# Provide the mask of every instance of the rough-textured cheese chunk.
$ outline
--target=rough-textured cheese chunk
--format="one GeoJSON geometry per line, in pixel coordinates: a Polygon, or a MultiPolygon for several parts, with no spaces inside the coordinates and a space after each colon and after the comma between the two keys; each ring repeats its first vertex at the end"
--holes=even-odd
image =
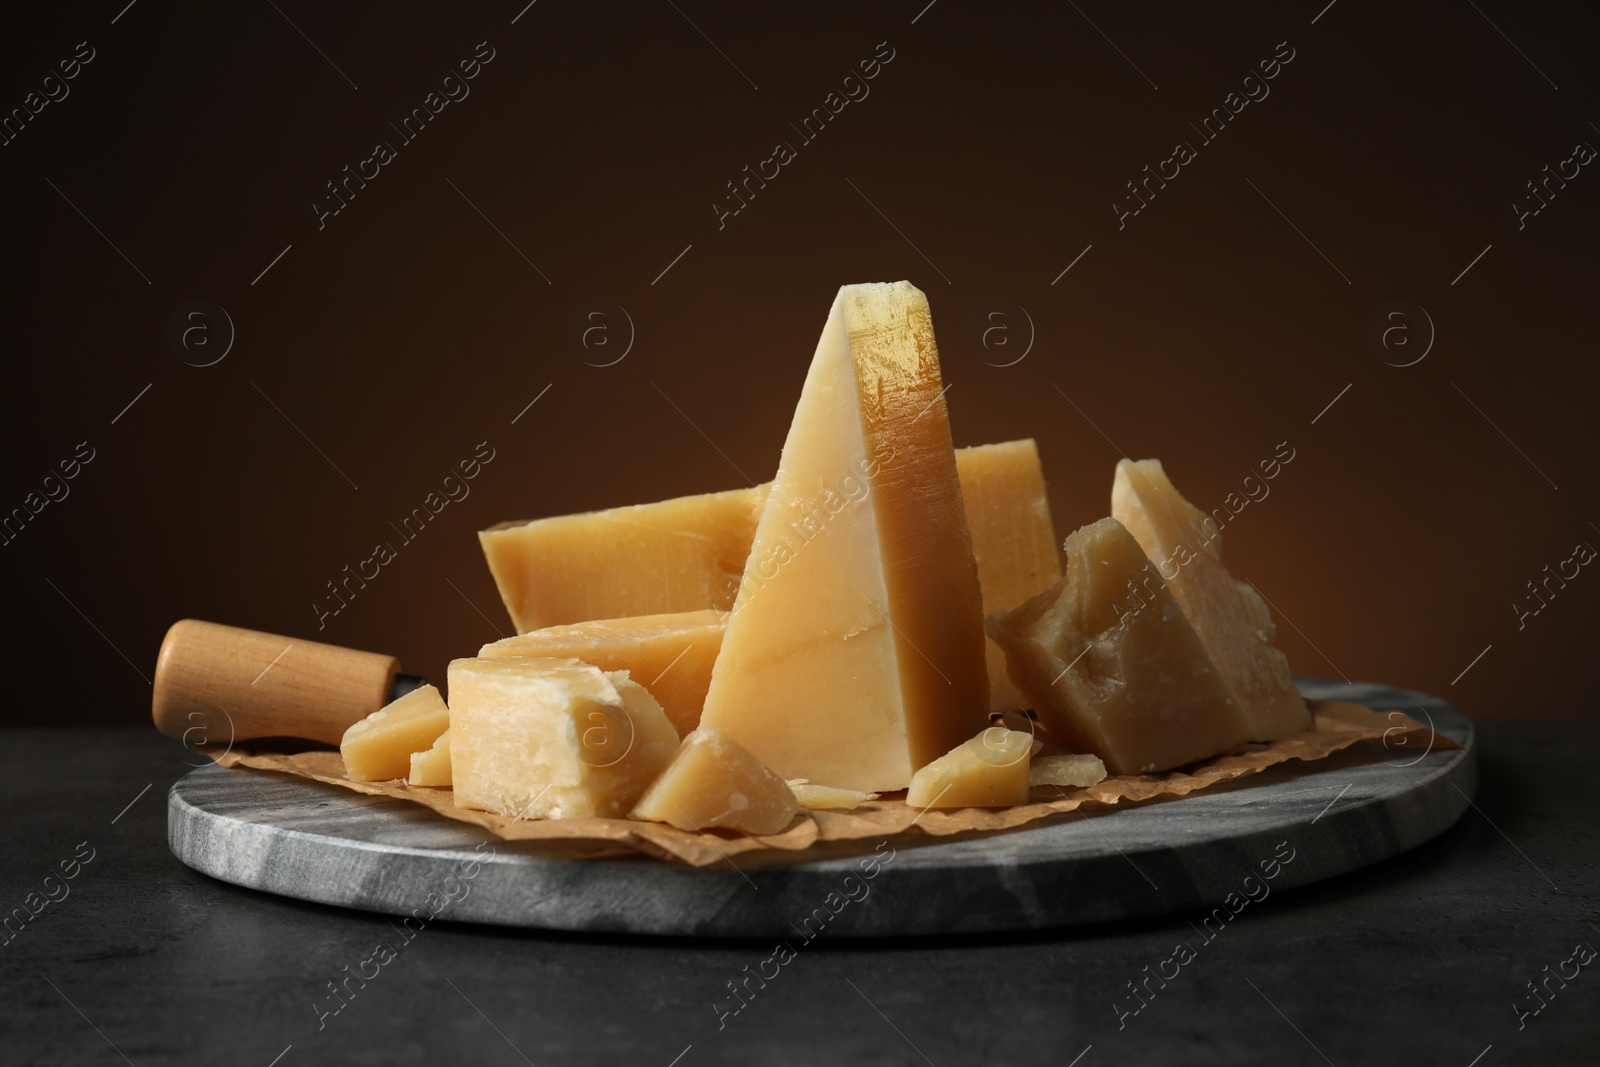
{"type": "Polygon", "coordinates": [[[450,755],[450,732],[447,728],[429,749],[413,753],[410,758],[407,784],[415,786],[443,787],[452,785],[452,767],[450,755]]]}
{"type": "MultiPolygon", "coordinates": [[[[518,631],[630,614],[649,615],[730,608],[770,484],[746,489],[532,522],[503,524],[479,534],[491,572],[518,631]]],[[[1060,563],[1037,449],[1031,439],[956,449],[956,465],[986,614],[1009,609],[1053,584],[1060,576],[1060,563]]],[[[1003,654],[991,642],[988,647],[991,710],[1010,711],[1022,707],[1020,695],[1004,671],[1003,654]]],[[[668,700],[657,694],[680,730],[686,729],[668,700]]]]}
{"type": "Polygon", "coordinates": [[[796,797],[787,784],[744,748],[714,728],[700,728],[686,737],[669,765],[644,793],[631,812],[633,818],[662,822],[690,831],[717,828],[737,829],[756,834],[776,834],[788,826],[797,812],[796,797]]]}
{"type": "Polygon", "coordinates": [[[1103,781],[1107,775],[1106,767],[1100,758],[1091,754],[1064,754],[1034,757],[1030,766],[1029,777],[1031,786],[1087,787],[1103,781]]]}
{"type": "Polygon", "coordinates": [[[607,672],[575,660],[500,657],[454,660],[449,667],[449,688],[452,700],[451,755],[455,803],[460,807],[491,811],[519,818],[622,817],[672,757],[678,746],[678,735],[652,696],[623,672],[607,672]]]}
{"type": "Polygon", "coordinates": [[[812,810],[852,810],[867,801],[876,799],[879,794],[838,788],[812,783],[805,779],[791,779],[788,784],[801,807],[812,810]]]}
{"type": "Polygon", "coordinates": [[[1112,496],[1112,514],[1132,533],[1159,571],[1241,705],[1254,740],[1270,741],[1312,728],[1309,712],[1293,681],[1286,658],[1273,644],[1276,632],[1265,604],[1253,588],[1232,578],[1221,560],[1221,535],[1215,524],[1177,492],[1158,460],[1123,460],[1117,466],[1112,496]]]}
{"type": "Polygon", "coordinates": [[[802,777],[862,791],[904,788],[917,768],[971,735],[986,722],[988,692],[979,586],[956,473],[931,319],[924,294],[903,283],[845,286],[836,298],[815,353],[743,576],[700,721],[736,739],[784,778],[802,777]]]}
{"type": "Polygon", "coordinates": [[[1029,797],[1031,756],[1035,743],[1031,734],[997,726],[988,728],[917,771],[911,782],[906,801],[909,806],[922,808],[1001,807],[1027,803],[1029,797]]]}
{"type": "Polygon", "coordinates": [[[768,487],[759,487],[518,523],[503,523],[479,534],[480,542],[504,603],[519,633],[573,622],[710,609],[726,611],[732,604],[768,487]]]}
{"type": "Polygon", "coordinates": [[[1134,538],[1115,519],[1107,518],[1076,531],[1066,539],[1067,572],[1059,584],[1013,611],[989,618],[989,632],[1005,648],[1012,676],[1028,697],[1044,729],[1081,752],[1095,753],[1116,775],[1161,771],[1225,751],[1249,739],[1249,728],[1240,708],[1186,617],[1134,538]]]}
{"type": "Polygon", "coordinates": [[[516,656],[577,659],[608,671],[624,670],[654,696],[681,737],[697,727],[713,667],[724,635],[726,615],[721,611],[702,611],[601,620],[550,627],[483,646],[480,657],[516,656]]]}
{"type": "Polygon", "coordinates": [[[409,769],[411,754],[432,745],[450,726],[450,713],[436,687],[424,684],[349,727],[341,740],[340,750],[348,778],[353,781],[374,781],[405,777],[409,769]]]}
{"type": "MultiPolygon", "coordinates": [[[[1032,438],[957,450],[956,456],[967,522],[977,565],[985,615],[1009,610],[1053,585],[1061,577],[1061,566],[1037,448],[1032,438]]],[[[1028,706],[1007,673],[1003,651],[990,639],[987,648],[991,711],[1013,711],[1028,706]]]]}

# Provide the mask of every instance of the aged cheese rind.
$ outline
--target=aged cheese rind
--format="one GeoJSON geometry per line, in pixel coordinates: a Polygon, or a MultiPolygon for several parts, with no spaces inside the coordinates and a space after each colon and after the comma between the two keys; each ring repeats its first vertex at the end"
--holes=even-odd
{"type": "Polygon", "coordinates": [[[1159,460],[1123,461],[1117,466],[1112,495],[1112,514],[1129,530],[1152,560],[1240,704],[1255,741],[1270,741],[1311,729],[1310,714],[1295,685],[1285,656],[1273,644],[1276,632],[1266,606],[1253,588],[1232,578],[1221,560],[1221,535],[1215,524],[1176,491],[1159,460]]]}
{"type": "Polygon", "coordinates": [[[972,735],[986,720],[988,689],[977,570],[968,536],[927,302],[919,290],[904,282],[841,288],[818,344],[746,566],[700,721],[731,736],[784,778],[802,777],[864,792],[904,788],[916,769],[972,735]]]}
{"type": "MultiPolygon", "coordinates": [[[[489,567],[519,633],[560,624],[631,615],[649,616],[731,608],[770,483],[751,488],[526,523],[505,523],[479,534],[489,567]]],[[[1009,609],[1053,584],[1060,576],[1060,562],[1037,449],[1031,439],[955,449],[956,466],[986,614],[1009,609]]],[[[991,641],[987,646],[992,711],[1012,711],[1023,707],[1020,694],[1005,672],[1003,654],[991,641]]],[[[673,701],[657,694],[682,733],[694,727],[674,711],[673,701]]]]}
{"type": "Polygon", "coordinates": [[[654,696],[681,737],[696,728],[726,626],[726,613],[712,610],[591,621],[551,627],[484,645],[479,657],[515,656],[577,659],[608,671],[624,670],[654,696]]]}
{"type": "Polygon", "coordinates": [[[788,785],[742,746],[714,728],[703,727],[688,734],[666,768],[638,800],[631,813],[632,818],[663,822],[690,831],[718,828],[737,829],[756,834],[776,834],[788,826],[798,810],[796,797],[788,785]]]}
{"type": "Polygon", "coordinates": [[[349,727],[342,738],[340,748],[348,779],[355,781],[375,781],[406,777],[409,768],[411,753],[430,747],[450,726],[449,710],[435,686],[424,684],[349,727]]]}
{"type": "Polygon", "coordinates": [[[917,771],[907,792],[906,804],[919,808],[1004,807],[1027,803],[1029,797],[1031,756],[1036,742],[1030,733],[995,726],[988,728],[917,771]]]}
{"type": "MultiPolygon", "coordinates": [[[[1033,439],[1026,439],[956,450],[956,459],[967,523],[977,565],[985,615],[1010,610],[1053,585],[1061,576],[1060,559],[1037,448],[1033,439]]],[[[1027,706],[1026,700],[1008,676],[1003,650],[990,638],[986,645],[991,711],[1010,712],[1027,706]]]]}
{"type": "Polygon", "coordinates": [[[608,672],[576,660],[497,657],[454,660],[449,667],[452,720],[451,756],[455,803],[460,807],[491,811],[518,818],[617,817],[624,815],[672,757],[678,746],[678,735],[653,697],[623,672],[608,672]]]}
{"type": "Polygon", "coordinates": [[[732,605],[768,487],[736,490],[532,521],[503,523],[479,533],[480,543],[503,601],[519,633],[575,622],[710,609],[725,611],[732,605]]]}
{"type": "Polygon", "coordinates": [[[1250,739],[1249,724],[1191,625],[1131,534],[1116,519],[1107,518],[1076,531],[1066,539],[1067,571],[1060,584],[1010,612],[990,617],[989,632],[1005,648],[1012,676],[1031,701],[1043,729],[1078,750],[1098,755],[1115,774],[1139,774],[1165,770],[1222,752],[1250,739]]]}
{"type": "Polygon", "coordinates": [[[413,753],[410,758],[407,784],[415,786],[443,787],[452,785],[452,765],[450,755],[450,732],[447,728],[429,749],[413,753]]]}

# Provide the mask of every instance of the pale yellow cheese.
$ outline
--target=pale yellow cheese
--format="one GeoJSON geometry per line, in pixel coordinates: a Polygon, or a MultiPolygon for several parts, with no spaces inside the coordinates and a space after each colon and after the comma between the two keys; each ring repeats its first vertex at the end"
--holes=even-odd
{"type": "Polygon", "coordinates": [[[860,791],[903,789],[915,770],[982,728],[989,704],[979,585],[958,482],[930,314],[923,293],[903,283],[844,286],[833,304],[804,385],[716,663],[701,720],[738,741],[784,778],[802,777],[860,791]]]}
{"type": "Polygon", "coordinates": [[[877,799],[879,794],[827,786],[809,782],[805,779],[792,779],[787,782],[801,807],[812,810],[847,810],[856,808],[867,801],[877,799]]]}
{"type": "Polygon", "coordinates": [[[1312,728],[1309,712],[1293,681],[1286,658],[1273,644],[1276,632],[1266,606],[1253,588],[1232,578],[1222,563],[1220,530],[1173,487],[1159,460],[1123,461],[1117,466],[1112,496],[1112,514],[1130,531],[1156,566],[1240,704],[1254,740],[1271,741],[1312,728]]]}
{"type": "Polygon", "coordinates": [[[1031,702],[1042,728],[1078,751],[1094,753],[1116,774],[1138,774],[1165,770],[1222,752],[1250,739],[1249,724],[1196,633],[1132,535],[1114,519],[1107,518],[1076,531],[1066,539],[1067,571],[1061,583],[1010,612],[989,617],[989,633],[1005,648],[1011,673],[1031,702]]]}
{"type": "Polygon", "coordinates": [[[789,786],[742,746],[714,728],[704,727],[688,734],[667,767],[645,792],[631,811],[632,818],[662,822],[690,831],[718,828],[736,829],[756,834],[775,834],[787,827],[797,813],[797,800],[789,786]]]}
{"type": "MultiPolygon", "coordinates": [[[[518,632],[615,616],[726,610],[731,607],[770,483],[751,488],[526,523],[505,523],[479,534],[491,572],[518,632]]],[[[1037,448],[1031,439],[955,449],[956,466],[986,613],[1008,610],[1053,584],[1060,576],[1060,563],[1037,448]]],[[[1020,695],[1005,673],[1002,653],[991,642],[987,649],[992,711],[1012,711],[1022,707],[1020,695]]],[[[656,693],[682,733],[694,727],[674,710],[674,700],[656,693]]],[[[840,484],[839,490],[847,495],[861,489],[840,484]]],[[[649,683],[637,669],[635,679],[649,683]]],[[[709,682],[709,666],[700,687],[709,682]]]]}
{"type": "Polygon", "coordinates": [[[450,755],[450,732],[447,728],[429,749],[413,753],[410,758],[410,768],[407,778],[407,784],[415,786],[442,787],[452,785],[452,767],[450,755]]]}
{"type": "Polygon", "coordinates": [[[452,722],[451,756],[455,803],[460,807],[490,811],[519,818],[622,817],[672,757],[678,746],[678,736],[652,695],[623,672],[608,672],[572,659],[496,658],[457,659],[449,665],[452,722]]]}
{"type": "Polygon", "coordinates": [[[758,487],[526,522],[503,523],[479,534],[480,543],[504,603],[519,633],[575,622],[712,609],[724,612],[731,607],[768,487],[758,487]]]}
{"type": "Polygon", "coordinates": [[[375,781],[405,777],[409,769],[411,753],[430,747],[450,726],[450,712],[435,686],[424,684],[349,727],[342,737],[340,748],[347,776],[352,781],[375,781]]]}
{"type": "MultiPolygon", "coordinates": [[[[985,615],[1010,610],[1053,585],[1061,576],[1060,560],[1037,448],[1032,438],[956,450],[956,458],[966,517],[977,566],[985,615]]],[[[1028,706],[1025,699],[1007,674],[1003,650],[990,638],[986,644],[991,711],[1014,711],[1028,706]]]]}
{"type": "Polygon", "coordinates": [[[1062,755],[1035,756],[1030,764],[1029,779],[1031,786],[1085,787],[1097,784],[1107,777],[1106,767],[1100,758],[1091,754],[1060,754],[1062,755]]]}
{"type": "Polygon", "coordinates": [[[1025,804],[1029,800],[1031,755],[1036,744],[1029,733],[996,726],[988,728],[917,771],[911,781],[905,802],[910,806],[921,808],[1001,807],[1025,804]]]}
{"type": "Polygon", "coordinates": [[[681,737],[697,727],[713,667],[725,630],[726,613],[710,610],[592,621],[550,627],[483,646],[480,657],[516,656],[577,659],[608,671],[624,670],[654,696],[681,737]]]}

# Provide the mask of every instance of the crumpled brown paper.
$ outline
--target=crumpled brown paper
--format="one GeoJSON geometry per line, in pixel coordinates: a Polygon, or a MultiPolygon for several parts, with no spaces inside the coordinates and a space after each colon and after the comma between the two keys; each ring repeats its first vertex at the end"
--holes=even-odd
{"type": "Polygon", "coordinates": [[[1460,746],[1401,712],[1379,712],[1353,703],[1309,700],[1315,729],[1268,744],[1248,744],[1229,753],[1162,774],[1115,776],[1089,787],[1068,789],[1053,786],[1036,789],[1030,804],[1001,809],[917,809],[906,805],[903,793],[890,794],[848,811],[803,811],[785,831],[769,836],[718,830],[689,833],[664,824],[627,819],[599,818],[523,820],[455,807],[450,788],[411,787],[403,781],[353,782],[346,779],[339,752],[313,751],[285,754],[260,750],[247,741],[224,752],[203,750],[222,766],[240,766],[286,773],[366,793],[419,803],[448,818],[475,824],[506,840],[561,842],[576,847],[572,855],[597,855],[629,850],[698,867],[761,851],[767,858],[802,851],[824,842],[880,839],[910,833],[936,837],[1006,830],[1069,813],[1085,805],[1105,806],[1179,796],[1256,773],[1289,760],[1314,761],[1364,741],[1380,741],[1409,753],[1427,744],[1437,751],[1460,746]]]}

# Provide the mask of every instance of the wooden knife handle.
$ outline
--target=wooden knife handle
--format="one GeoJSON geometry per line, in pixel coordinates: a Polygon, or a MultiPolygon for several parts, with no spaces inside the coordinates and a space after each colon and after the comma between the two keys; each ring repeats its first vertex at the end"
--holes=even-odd
{"type": "Polygon", "coordinates": [[[152,718],[160,732],[195,743],[216,743],[271,736],[294,737],[338,744],[347,728],[389,702],[401,664],[393,657],[186,618],[171,626],[160,649],[153,685],[152,718]]]}

